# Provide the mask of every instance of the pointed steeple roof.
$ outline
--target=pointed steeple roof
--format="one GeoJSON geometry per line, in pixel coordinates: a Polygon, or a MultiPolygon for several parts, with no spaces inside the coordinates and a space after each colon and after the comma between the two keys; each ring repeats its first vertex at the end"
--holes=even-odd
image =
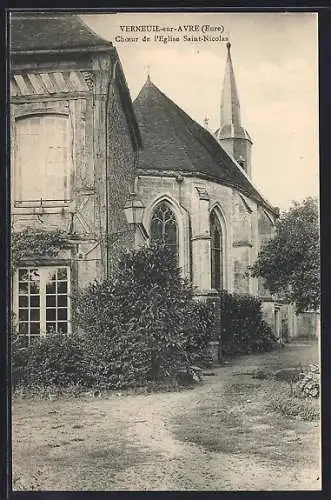
{"type": "Polygon", "coordinates": [[[227,58],[223,83],[221,103],[221,115],[220,120],[221,128],[225,125],[232,125],[241,126],[240,105],[239,98],[237,88],[231,55],[230,48],[231,50],[231,45],[228,41],[227,46],[227,58]]]}
{"type": "Polygon", "coordinates": [[[139,169],[154,175],[160,175],[164,172],[174,173],[178,172],[208,179],[235,188],[260,203],[270,211],[274,211],[273,207],[263,198],[240,167],[226,152],[211,133],[192,119],[178,106],[156,87],[149,76],[133,104],[142,138],[142,150],[139,156],[139,169]]]}
{"type": "Polygon", "coordinates": [[[244,138],[252,142],[248,132],[242,127],[241,122],[240,104],[233,65],[231,55],[231,45],[229,41],[226,46],[227,48],[227,57],[221,97],[220,116],[220,127],[215,134],[218,139],[233,138],[244,138]]]}

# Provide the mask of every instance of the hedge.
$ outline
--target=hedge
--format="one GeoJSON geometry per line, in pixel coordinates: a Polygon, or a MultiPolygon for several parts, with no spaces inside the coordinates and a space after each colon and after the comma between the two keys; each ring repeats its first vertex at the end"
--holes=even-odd
{"type": "Polygon", "coordinates": [[[222,349],[223,355],[230,355],[245,354],[269,351],[277,345],[276,339],[269,325],[262,319],[262,304],[259,298],[247,295],[232,294],[223,290],[221,293],[221,329],[222,349]]]}

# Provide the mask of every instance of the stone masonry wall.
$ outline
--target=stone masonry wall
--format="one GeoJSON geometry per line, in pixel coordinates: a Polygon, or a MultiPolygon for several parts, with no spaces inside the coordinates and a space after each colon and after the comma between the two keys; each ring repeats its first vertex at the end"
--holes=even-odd
{"type": "Polygon", "coordinates": [[[137,154],[134,149],[129,131],[127,120],[124,112],[116,81],[110,85],[107,115],[108,177],[108,189],[109,233],[110,237],[109,248],[110,267],[115,266],[121,250],[124,247],[133,248],[134,234],[127,223],[123,208],[130,193],[134,191],[134,184],[135,166],[137,159],[137,154]]]}

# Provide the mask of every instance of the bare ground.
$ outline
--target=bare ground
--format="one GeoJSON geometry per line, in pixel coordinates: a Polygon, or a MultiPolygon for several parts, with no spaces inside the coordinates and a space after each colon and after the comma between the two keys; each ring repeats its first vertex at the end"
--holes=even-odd
{"type": "Polygon", "coordinates": [[[304,364],[318,358],[317,344],[295,345],[274,353],[238,358],[223,367],[213,370],[215,375],[205,378],[204,384],[191,390],[143,395],[127,395],[114,393],[102,398],[81,397],[77,399],[62,398],[48,401],[15,398],[13,405],[13,490],[19,490],[212,490],[317,490],[321,488],[320,471],[320,427],[318,421],[305,421],[299,418],[289,418],[272,411],[268,406],[269,391],[273,389],[271,382],[253,379],[252,374],[256,368],[276,369],[304,364]]]}

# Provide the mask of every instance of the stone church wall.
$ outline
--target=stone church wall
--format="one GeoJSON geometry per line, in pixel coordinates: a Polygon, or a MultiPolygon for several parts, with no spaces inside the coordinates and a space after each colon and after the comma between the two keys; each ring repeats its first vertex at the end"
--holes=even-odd
{"type": "Polygon", "coordinates": [[[249,283],[249,279],[247,275],[248,268],[249,264],[249,258],[250,248],[246,246],[238,246],[233,248],[233,271],[234,275],[233,292],[241,294],[250,294],[249,283]]]}
{"type": "Polygon", "coordinates": [[[183,182],[178,182],[175,176],[162,175],[158,176],[148,175],[138,175],[137,185],[140,198],[142,199],[147,209],[160,196],[166,195],[180,204],[187,210],[190,210],[191,204],[191,191],[189,186],[190,180],[184,178],[183,182]]]}
{"type": "Polygon", "coordinates": [[[192,177],[186,177],[178,179],[174,176],[160,174],[159,176],[145,175],[138,175],[137,187],[139,195],[146,208],[145,219],[146,227],[149,231],[151,208],[157,200],[163,196],[179,205],[181,212],[179,216],[187,220],[184,231],[185,233],[180,244],[184,245],[185,251],[184,267],[191,278],[201,284],[200,289],[206,290],[211,286],[208,274],[210,268],[209,255],[206,254],[205,243],[197,243],[196,239],[209,234],[209,214],[211,209],[216,209],[222,223],[224,251],[224,288],[241,294],[254,293],[253,287],[245,274],[256,253],[257,224],[256,205],[251,201],[251,211],[244,203],[236,191],[231,188],[210,181],[192,177]],[[199,272],[196,267],[201,260],[205,260],[202,265],[203,271],[199,272]],[[192,260],[192,252],[195,256],[199,252],[199,257],[192,260]],[[202,198],[198,196],[199,191],[203,193],[202,198]],[[234,206],[238,209],[236,213],[234,206]]]}
{"type": "Polygon", "coordinates": [[[234,278],[233,291],[240,294],[247,294],[252,293],[252,287],[250,282],[254,279],[247,277],[248,268],[254,259],[255,250],[254,245],[256,246],[255,229],[254,225],[256,220],[254,210],[256,211],[256,205],[251,201],[249,207],[247,203],[237,191],[233,190],[232,206],[233,228],[233,274],[234,278]]]}
{"type": "Polygon", "coordinates": [[[108,179],[109,226],[109,251],[110,267],[115,266],[122,247],[132,248],[134,239],[134,232],[128,226],[124,212],[124,205],[130,193],[134,191],[134,182],[135,168],[138,157],[134,149],[130,135],[127,119],[123,109],[118,89],[115,82],[111,85],[107,115],[108,179]]]}
{"type": "Polygon", "coordinates": [[[233,231],[232,208],[232,189],[226,186],[215,183],[216,182],[206,181],[206,188],[210,198],[209,209],[215,209],[222,225],[222,233],[224,249],[223,260],[224,258],[223,275],[224,275],[223,284],[224,288],[231,291],[233,286],[233,260],[232,245],[233,231]]]}

